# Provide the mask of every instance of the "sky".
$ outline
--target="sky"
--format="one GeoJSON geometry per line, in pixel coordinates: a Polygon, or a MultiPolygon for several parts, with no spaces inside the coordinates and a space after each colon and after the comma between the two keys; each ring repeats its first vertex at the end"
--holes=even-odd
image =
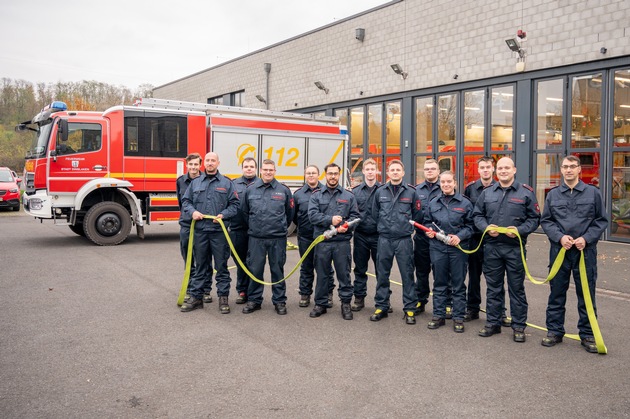
{"type": "Polygon", "coordinates": [[[3,35],[0,39],[0,78],[20,79],[35,83],[78,82],[84,80],[91,80],[134,89],[143,84],[161,85],[200,71],[388,2],[383,0],[110,0],[105,2],[85,0],[65,0],[61,2],[46,0],[3,0],[0,5],[0,27],[3,35]]]}

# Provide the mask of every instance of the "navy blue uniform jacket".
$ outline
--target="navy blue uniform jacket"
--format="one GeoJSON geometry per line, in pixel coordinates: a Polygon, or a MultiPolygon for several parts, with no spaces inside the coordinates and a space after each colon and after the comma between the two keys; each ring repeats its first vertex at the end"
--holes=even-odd
{"type": "Polygon", "coordinates": [[[576,239],[583,236],[588,246],[595,246],[608,225],[608,218],[603,206],[601,195],[596,187],[585,184],[581,179],[572,191],[564,182],[550,190],[546,198],[541,221],[541,226],[553,245],[559,246],[560,239],[566,234],[576,239]]]}
{"type": "MultiPolygon", "coordinates": [[[[231,180],[217,172],[215,176],[209,176],[205,173],[203,173],[192,181],[186,191],[182,200],[183,210],[192,221],[192,215],[195,210],[200,212],[205,215],[217,215],[222,214],[226,227],[229,227],[229,220],[236,215],[239,207],[239,199],[231,180]]],[[[220,225],[209,219],[203,219],[196,222],[196,228],[205,231],[217,232],[222,230],[220,225]]]]}
{"type": "Polygon", "coordinates": [[[261,239],[276,238],[286,237],[289,225],[293,219],[294,209],[294,202],[290,189],[276,180],[275,178],[270,182],[266,184],[259,177],[255,183],[247,188],[243,197],[241,197],[241,213],[248,227],[248,234],[253,237],[261,239]]]}
{"type": "Polygon", "coordinates": [[[373,206],[373,213],[376,218],[378,232],[380,236],[390,239],[398,239],[411,236],[416,228],[408,222],[411,220],[422,223],[422,206],[420,198],[417,194],[415,188],[410,185],[400,184],[397,194],[395,196],[391,184],[392,183],[388,182],[378,188],[375,194],[373,206]]]}
{"type": "MultiPolygon", "coordinates": [[[[309,219],[314,229],[313,238],[315,238],[329,229],[332,224],[332,217],[339,214],[343,219],[342,223],[346,221],[351,221],[360,217],[355,197],[351,192],[338,185],[337,187],[332,190],[326,186],[319,191],[313,194],[310,199],[308,213],[309,219]]],[[[327,241],[347,241],[351,239],[353,229],[349,229],[347,232],[338,234],[327,241]]]]}
{"type": "MultiPolygon", "coordinates": [[[[477,229],[483,232],[488,225],[492,224],[502,227],[516,226],[524,245],[528,235],[536,230],[539,224],[540,212],[536,197],[531,187],[520,183],[515,180],[505,191],[498,182],[484,189],[476,203],[473,213],[474,222],[477,229]]],[[[484,239],[487,243],[499,243],[514,246],[519,246],[518,237],[511,238],[504,234],[499,234],[497,238],[486,235],[484,239]]]]}

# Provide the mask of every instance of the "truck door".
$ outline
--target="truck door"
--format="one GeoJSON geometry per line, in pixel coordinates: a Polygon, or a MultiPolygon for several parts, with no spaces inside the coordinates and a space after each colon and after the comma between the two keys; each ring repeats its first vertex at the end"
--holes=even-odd
{"type": "Polygon", "coordinates": [[[104,124],[100,122],[68,122],[67,127],[68,133],[66,141],[62,140],[60,124],[56,124],[56,136],[51,145],[50,156],[51,154],[48,177],[48,190],[52,193],[75,193],[89,180],[105,177],[109,172],[108,146],[104,124]]]}

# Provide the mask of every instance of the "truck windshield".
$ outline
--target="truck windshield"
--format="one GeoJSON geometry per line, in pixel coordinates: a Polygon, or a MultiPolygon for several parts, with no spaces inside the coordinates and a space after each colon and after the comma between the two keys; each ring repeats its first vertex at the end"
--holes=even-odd
{"type": "Polygon", "coordinates": [[[50,137],[51,132],[53,124],[51,119],[43,122],[39,127],[39,129],[33,138],[32,142],[31,147],[27,154],[27,158],[44,157],[50,137]]]}

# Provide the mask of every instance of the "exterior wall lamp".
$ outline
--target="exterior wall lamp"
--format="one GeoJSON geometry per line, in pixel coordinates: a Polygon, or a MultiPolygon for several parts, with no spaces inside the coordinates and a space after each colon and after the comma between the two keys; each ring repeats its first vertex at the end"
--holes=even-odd
{"type": "Polygon", "coordinates": [[[407,72],[403,71],[402,67],[398,64],[392,64],[391,67],[394,72],[402,77],[403,80],[407,78],[408,74],[407,72]]]}
{"type": "Polygon", "coordinates": [[[324,91],[326,95],[327,94],[329,93],[329,89],[324,86],[320,81],[317,81],[314,83],[317,88],[324,91]]]}

